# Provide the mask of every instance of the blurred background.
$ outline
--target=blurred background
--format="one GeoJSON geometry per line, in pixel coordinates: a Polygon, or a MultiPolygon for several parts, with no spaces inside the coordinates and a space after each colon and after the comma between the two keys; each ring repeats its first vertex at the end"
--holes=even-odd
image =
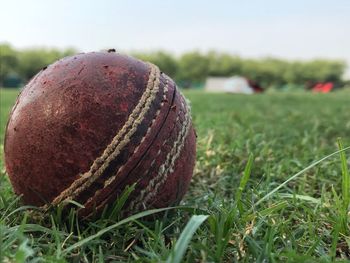
{"type": "MultiPolygon", "coordinates": [[[[350,146],[349,98],[350,94],[350,0],[174,0],[124,1],[102,0],[62,0],[58,1],[30,0],[0,0],[0,262],[170,262],[179,250],[187,251],[181,262],[336,262],[344,262],[350,258],[350,185],[345,150],[339,155],[335,151],[350,146]],[[197,154],[192,183],[182,203],[186,209],[176,208],[157,217],[150,216],[140,221],[131,216],[132,222],[124,224],[118,214],[132,188],[123,192],[122,196],[100,220],[80,224],[71,210],[67,221],[60,207],[40,222],[35,209],[27,213],[28,206],[22,206],[12,189],[5,170],[3,141],[6,134],[16,133],[16,128],[6,130],[6,122],[20,90],[31,77],[44,67],[58,59],[77,53],[112,49],[153,62],[175,80],[190,103],[193,123],[197,134],[197,154]],[[208,220],[197,230],[198,217],[194,220],[193,214],[209,215],[208,220]],[[248,94],[265,93],[257,95],[226,94],[227,92],[248,94]]],[[[88,142],[99,127],[89,126],[90,119],[82,113],[82,134],[71,120],[69,111],[61,110],[63,118],[51,121],[40,119],[51,130],[54,124],[64,120],[64,130],[58,139],[64,143],[56,153],[50,144],[53,155],[49,159],[67,158],[65,147],[71,142],[88,135],[88,142]]],[[[31,143],[19,146],[35,158],[40,157],[42,143],[37,145],[29,129],[22,133],[31,143]]],[[[48,98],[48,94],[24,95],[28,104],[48,98]]],[[[82,156],[89,156],[88,147],[82,147],[82,156]]],[[[24,107],[15,112],[20,114],[30,108],[24,107]]],[[[36,119],[34,115],[26,112],[25,117],[36,119]]]]}
{"type": "Polygon", "coordinates": [[[5,1],[1,2],[0,31],[0,87],[20,87],[43,67],[62,57],[76,53],[102,50],[114,48],[119,52],[130,54],[156,64],[183,88],[203,89],[214,91],[249,93],[268,91],[310,90],[325,93],[350,86],[350,38],[349,34],[350,16],[350,1],[346,0],[327,1],[329,0],[289,1],[268,0],[232,1],[184,1],[111,1],[49,1],[37,0],[29,1],[5,1]]]}

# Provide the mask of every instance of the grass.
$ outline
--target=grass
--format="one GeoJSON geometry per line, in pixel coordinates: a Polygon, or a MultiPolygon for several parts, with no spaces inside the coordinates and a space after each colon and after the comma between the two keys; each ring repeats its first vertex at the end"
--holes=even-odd
{"type": "MultiPolygon", "coordinates": [[[[123,219],[117,217],[130,188],[120,200],[99,219],[86,223],[78,222],[73,210],[65,220],[58,209],[47,218],[35,218],[13,193],[1,162],[0,193],[0,261],[15,262],[160,262],[281,262],[331,262],[335,260],[345,260],[350,257],[349,203],[350,199],[349,161],[350,129],[349,104],[350,94],[342,92],[324,95],[297,93],[280,94],[276,93],[253,96],[216,94],[207,94],[197,91],[184,92],[191,102],[194,121],[198,136],[197,149],[197,162],[191,187],[180,207],[148,211],[123,219]]],[[[0,138],[3,139],[6,117],[18,91],[1,90],[1,109],[0,138]]]]}

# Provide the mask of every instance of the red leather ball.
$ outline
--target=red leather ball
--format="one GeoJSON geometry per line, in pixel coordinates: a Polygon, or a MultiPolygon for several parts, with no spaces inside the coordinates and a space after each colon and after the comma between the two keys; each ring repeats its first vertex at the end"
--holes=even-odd
{"type": "Polygon", "coordinates": [[[24,88],[11,112],[6,130],[4,147],[6,169],[16,193],[22,195],[24,203],[38,206],[55,205],[74,200],[84,205],[80,212],[84,216],[103,209],[107,205],[111,205],[128,185],[136,184],[135,190],[131,194],[124,210],[135,212],[143,209],[164,207],[176,204],[182,199],[189,185],[195,164],[196,140],[188,105],[171,78],[159,70],[157,66],[121,54],[104,52],[93,52],[64,58],[41,70],[24,88]]]}

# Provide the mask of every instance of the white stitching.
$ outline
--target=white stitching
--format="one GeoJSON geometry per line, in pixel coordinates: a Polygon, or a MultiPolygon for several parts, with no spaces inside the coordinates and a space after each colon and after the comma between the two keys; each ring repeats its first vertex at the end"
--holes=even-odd
{"type": "Polygon", "coordinates": [[[130,137],[135,133],[137,127],[141,122],[149,108],[152,101],[154,100],[159,89],[160,73],[159,69],[155,65],[151,64],[151,70],[146,89],[137,105],[122,128],[107,147],[102,155],[96,159],[88,172],[84,174],[80,178],[75,181],[66,189],[59,194],[52,202],[52,204],[58,204],[63,200],[72,199],[94,182],[108,165],[110,161],[116,157],[124,146],[130,141],[130,137]],[[124,140],[120,139],[124,136],[124,140]],[[129,132],[126,131],[130,128],[129,132]]]}
{"type": "Polygon", "coordinates": [[[147,187],[141,191],[138,197],[131,202],[128,210],[134,210],[139,210],[141,205],[145,204],[155,196],[158,192],[160,186],[165,183],[165,182],[168,177],[168,175],[172,173],[174,169],[175,163],[181,152],[188,134],[191,124],[190,109],[188,106],[185,115],[185,122],[171,150],[167,155],[165,163],[160,166],[157,176],[152,179],[147,187]]]}
{"type": "MultiPolygon", "coordinates": [[[[116,178],[119,173],[124,167],[125,166],[121,166],[116,172],[114,175],[107,179],[104,183],[104,187],[101,189],[97,190],[93,196],[88,199],[85,203],[86,204],[92,201],[103,189],[111,184],[116,178]]],[[[146,133],[141,140],[140,144],[135,148],[134,153],[134,154],[137,153],[141,144],[149,134],[153,125],[154,124],[156,119],[159,115],[162,108],[163,108],[164,102],[163,100],[160,105],[160,107],[157,111],[154,117],[151,122],[151,124],[148,128],[146,132],[146,133]]],[[[166,95],[168,91],[168,81],[166,78],[166,83],[163,90],[164,95],[162,96],[166,98],[166,95]]]]}

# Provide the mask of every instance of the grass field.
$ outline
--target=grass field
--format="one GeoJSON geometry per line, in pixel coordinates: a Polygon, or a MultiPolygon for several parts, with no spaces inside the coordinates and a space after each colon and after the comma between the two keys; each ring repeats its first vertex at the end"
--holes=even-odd
{"type": "MultiPolygon", "coordinates": [[[[48,218],[37,218],[28,213],[12,192],[2,162],[0,182],[0,261],[11,262],[107,262],[128,262],[235,262],[330,262],[336,260],[346,260],[350,255],[350,233],[349,222],[350,184],[345,153],[350,156],[349,151],[335,153],[339,148],[337,138],[342,137],[343,148],[350,145],[350,93],[340,92],[326,95],[304,94],[270,94],[251,96],[219,94],[206,94],[196,91],[184,92],[191,102],[194,121],[198,136],[197,149],[197,162],[191,187],[180,207],[146,219],[138,215],[120,221],[119,217],[112,217],[108,213],[100,219],[90,223],[79,223],[72,212],[66,220],[61,217],[58,209],[48,218]],[[333,153],[330,157],[311,167],[309,165],[333,153]]],[[[1,90],[1,109],[0,138],[2,142],[7,115],[18,92],[1,90]]]]}

